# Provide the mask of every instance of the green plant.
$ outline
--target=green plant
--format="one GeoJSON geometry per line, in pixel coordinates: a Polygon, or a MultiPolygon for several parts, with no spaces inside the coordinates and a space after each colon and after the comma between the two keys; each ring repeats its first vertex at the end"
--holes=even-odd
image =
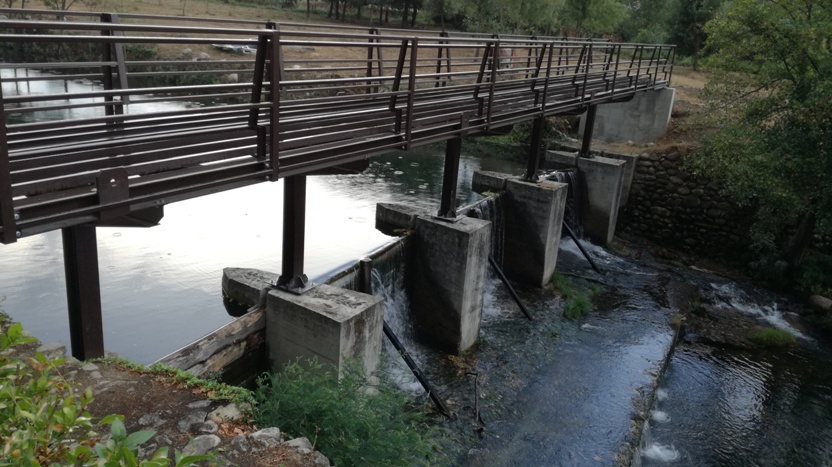
{"type": "Polygon", "coordinates": [[[600,288],[596,286],[591,289],[589,293],[584,290],[577,288],[573,282],[567,277],[559,273],[555,273],[552,278],[552,282],[554,286],[564,298],[563,313],[564,318],[569,319],[577,319],[586,316],[592,309],[592,302],[590,297],[595,296],[600,293],[600,288]]]}
{"type": "Polygon", "coordinates": [[[749,334],[749,339],[756,344],[765,347],[782,347],[793,344],[796,340],[795,336],[787,331],[782,329],[771,327],[767,327],[765,328],[757,329],[749,334]]]}
{"type": "MultiPolygon", "coordinates": [[[[50,360],[39,352],[27,359],[12,357],[12,347],[35,342],[34,338],[24,337],[22,326],[14,322],[0,336],[0,421],[0,466],[38,465],[111,466],[127,466],[158,467],[170,465],[166,447],[156,451],[149,460],[138,460],[138,448],[154,435],[155,431],[147,430],[128,434],[120,416],[112,415],[104,418],[99,424],[110,425],[110,437],[105,442],[93,429],[92,419],[86,408],[93,399],[92,391],[88,389],[78,393],[60,374],[59,367],[66,361],[62,359],[50,360]]],[[[208,460],[213,456],[184,456],[176,453],[176,466],[187,466],[199,461],[208,460]]],[[[8,319],[0,315],[0,324],[7,325],[8,319]]]]}
{"type": "Polygon", "coordinates": [[[799,282],[800,289],[805,293],[810,294],[818,294],[828,296],[832,295],[832,255],[823,255],[817,254],[806,257],[803,262],[799,282]]]}
{"type": "Polygon", "coordinates": [[[280,373],[260,377],[256,392],[257,404],[255,419],[258,426],[278,426],[294,435],[307,437],[316,444],[316,448],[328,456],[336,466],[362,465],[428,465],[435,454],[435,445],[438,440],[436,428],[431,427],[425,414],[411,406],[411,402],[406,395],[384,384],[376,385],[368,382],[359,366],[351,364],[344,369],[340,381],[336,371],[331,371],[315,360],[309,362],[288,364],[280,373]]]}
{"type": "Polygon", "coordinates": [[[569,298],[564,304],[563,309],[563,316],[568,319],[577,319],[586,316],[591,311],[592,307],[591,301],[587,295],[582,293],[569,298]]]}
{"type": "Polygon", "coordinates": [[[90,360],[95,363],[115,364],[125,369],[141,373],[147,373],[161,376],[165,381],[181,385],[187,388],[199,389],[207,398],[215,400],[227,400],[235,403],[242,407],[254,404],[254,395],[251,390],[225,384],[213,378],[217,375],[209,375],[210,379],[196,376],[188,372],[162,364],[155,364],[148,367],[121,357],[106,357],[90,360]]]}

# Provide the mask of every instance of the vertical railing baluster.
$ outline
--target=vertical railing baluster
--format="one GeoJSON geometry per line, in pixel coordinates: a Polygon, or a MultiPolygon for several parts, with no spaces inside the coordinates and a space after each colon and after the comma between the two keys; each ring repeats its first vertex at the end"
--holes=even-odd
{"type": "Polygon", "coordinates": [[[400,134],[402,130],[402,113],[397,108],[398,95],[400,88],[409,40],[404,38],[401,45],[399,55],[397,62],[396,72],[392,87],[392,92],[389,110],[395,113],[395,119],[394,128],[395,133],[400,134]]]}
{"type": "Polygon", "coordinates": [[[553,59],[554,49],[555,42],[552,42],[549,47],[550,51],[549,52],[546,73],[546,78],[544,82],[543,97],[542,96],[541,109],[545,117],[549,87],[551,75],[551,68],[553,59]]]}
{"type": "Polygon", "coordinates": [[[409,150],[412,141],[413,119],[415,94],[416,88],[417,72],[418,40],[415,36],[411,41],[410,59],[407,103],[406,136],[406,144],[405,148],[409,150]]]}
{"type": "Polygon", "coordinates": [[[474,92],[474,99],[478,101],[478,117],[482,117],[483,111],[483,101],[480,97],[480,89],[484,79],[484,75],[487,64],[491,55],[492,42],[488,41],[484,49],[482,58],[474,92]]]}
{"type": "Polygon", "coordinates": [[[280,105],[280,81],[284,75],[282,60],[282,52],[281,37],[279,25],[274,24],[274,31],[271,35],[269,53],[269,84],[271,108],[270,119],[270,135],[271,141],[270,160],[272,171],[272,181],[276,181],[279,177],[280,133],[279,123],[280,105]]]}
{"type": "Polygon", "coordinates": [[[7,138],[8,127],[5,115],[5,107],[2,89],[0,86],[0,225],[3,229],[0,235],[0,242],[7,244],[16,242],[17,236],[17,224],[14,211],[14,204],[12,192],[8,141],[7,138]]]}
{"type": "MultiPolygon", "coordinates": [[[[120,44],[116,44],[112,41],[107,41],[102,43],[102,60],[104,63],[101,68],[102,70],[102,82],[104,90],[110,91],[114,89],[113,67],[108,63],[113,61],[113,51],[116,50],[116,67],[118,71],[120,83],[126,83],[126,67],[124,64],[124,59],[123,48],[120,44]]],[[[112,95],[104,96],[104,100],[107,104],[104,107],[105,115],[109,116],[120,115],[124,113],[125,96],[121,96],[120,101],[116,102],[112,95]]],[[[101,16],[101,23],[118,23],[117,15],[104,12],[101,16]]],[[[111,30],[102,28],[101,35],[107,37],[114,37],[115,32],[111,30]]],[[[108,127],[112,127],[116,120],[112,120],[107,122],[108,127]]]]}
{"type": "MultiPolygon", "coordinates": [[[[369,31],[366,70],[366,77],[371,78],[373,74],[373,66],[374,50],[373,43],[380,41],[372,36],[380,34],[377,28],[371,28],[369,31]]],[[[366,93],[377,93],[379,89],[379,86],[372,87],[373,81],[368,79],[367,84],[366,93]]],[[[381,73],[379,73],[379,77],[382,77],[381,73]]],[[[377,45],[375,48],[380,49],[377,45]]]]}
{"type": "Polygon", "coordinates": [[[497,39],[492,50],[492,62],[490,82],[489,93],[488,106],[486,122],[486,128],[490,130],[492,117],[496,82],[498,78],[498,71],[500,64],[500,41],[497,39]]]}

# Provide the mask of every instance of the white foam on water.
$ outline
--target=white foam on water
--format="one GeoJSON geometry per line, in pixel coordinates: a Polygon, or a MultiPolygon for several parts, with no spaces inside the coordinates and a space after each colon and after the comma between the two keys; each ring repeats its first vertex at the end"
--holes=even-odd
{"type": "Polygon", "coordinates": [[[652,410],[651,413],[651,419],[656,422],[663,423],[669,422],[671,419],[670,415],[666,412],[659,410],[652,410]]]}
{"type": "Polygon", "coordinates": [[[668,446],[655,443],[651,443],[647,448],[642,451],[642,455],[652,460],[663,462],[673,462],[679,459],[680,454],[673,445],[668,446]]]}
{"type": "Polygon", "coordinates": [[[769,305],[761,305],[753,302],[736,284],[732,283],[719,284],[713,283],[711,285],[716,293],[718,299],[722,301],[724,307],[731,308],[746,314],[760,318],[777,328],[787,331],[796,337],[809,340],[809,338],[790,325],[776,303],[769,305]]]}
{"type": "Polygon", "coordinates": [[[666,389],[660,388],[656,390],[656,396],[658,401],[663,401],[668,399],[669,395],[668,391],[666,389]]]}

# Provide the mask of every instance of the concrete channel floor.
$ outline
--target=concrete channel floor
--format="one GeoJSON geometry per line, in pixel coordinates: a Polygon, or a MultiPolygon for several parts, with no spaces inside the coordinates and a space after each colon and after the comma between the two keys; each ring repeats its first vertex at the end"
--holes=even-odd
{"type": "MultiPolygon", "coordinates": [[[[515,394],[505,394],[506,409],[494,414],[479,445],[470,450],[461,464],[470,466],[541,465],[629,465],[639,442],[644,421],[648,416],[658,378],[671,350],[674,332],[669,323],[672,309],[655,298],[662,282],[667,283],[668,275],[644,268],[638,268],[624,260],[609,256],[604,266],[608,272],[596,279],[606,284],[601,295],[607,294],[614,301],[580,320],[563,322],[555,345],[550,347],[548,355],[529,355],[538,360],[538,368],[529,381],[515,394]]],[[[550,306],[546,302],[531,298],[530,305],[540,317],[550,306]]],[[[564,268],[577,273],[583,269],[576,258],[558,260],[576,266],[564,268]]]]}

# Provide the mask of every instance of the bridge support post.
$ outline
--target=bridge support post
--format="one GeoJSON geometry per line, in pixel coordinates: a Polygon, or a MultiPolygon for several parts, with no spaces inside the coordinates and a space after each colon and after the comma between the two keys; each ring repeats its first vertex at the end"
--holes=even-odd
{"type": "Polygon", "coordinates": [[[462,139],[458,137],[446,141],[446,149],[440,209],[436,216],[447,218],[456,218],[456,197],[458,181],[459,165],[461,151],[462,139]]]}
{"type": "Polygon", "coordinates": [[[306,175],[296,175],[284,179],[283,228],[282,253],[282,267],[281,274],[275,285],[282,289],[296,293],[302,293],[307,289],[308,277],[303,273],[304,263],[305,223],[306,199],[306,175]]]}
{"type": "Polygon", "coordinates": [[[543,143],[543,133],[545,122],[545,117],[540,116],[533,121],[532,134],[528,157],[527,169],[523,179],[526,181],[534,182],[538,181],[538,171],[540,163],[541,151],[543,143]]]}
{"type": "Polygon", "coordinates": [[[72,356],[80,360],[104,357],[103,331],[96,231],[94,226],[82,225],[62,229],[69,323],[72,356]]]}
{"type": "Polygon", "coordinates": [[[591,157],[590,152],[590,147],[594,129],[597,109],[597,105],[590,105],[587,111],[581,149],[578,156],[587,158],[591,157]]]}

